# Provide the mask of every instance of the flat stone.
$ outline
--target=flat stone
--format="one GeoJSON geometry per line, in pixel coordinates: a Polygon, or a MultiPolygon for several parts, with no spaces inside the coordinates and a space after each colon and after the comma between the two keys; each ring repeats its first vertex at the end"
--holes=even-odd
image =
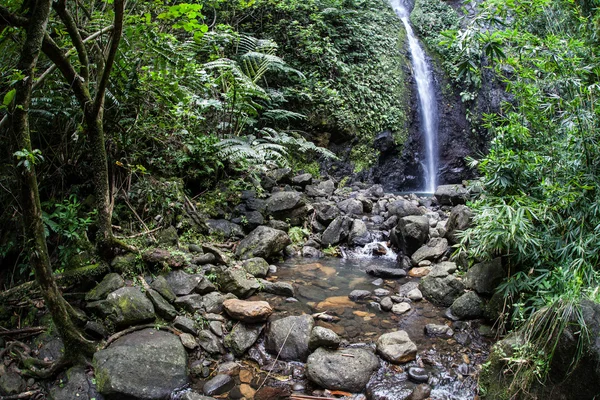
{"type": "Polygon", "coordinates": [[[420,278],[429,275],[430,271],[431,271],[431,267],[414,267],[416,268],[412,268],[408,271],[408,275],[412,277],[416,277],[420,278]]]}
{"type": "Polygon", "coordinates": [[[173,292],[176,296],[184,296],[193,293],[196,286],[200,283],[203,278],[201,275],[193,275],[189,274],[182,270],[174,270],[165,276],[166,281],[171,288],[173,292]]]}
{"type": "Polygon", "coordinates": [[[223,301],[223,307],[227,314],[234,319],[237,320],[248,323],[253,323],[266,321],[273,312],[273,310],[269,303],[265,301],[248,301],[233,299],[223,301]]]}
{"type": "Polygon", "coordinates": [[[348,296],[349,299],[353,301],[357,301],[366,299],[370,297],[371,296],[371,292],[367,290],[353,290],[348,296]]]}
{"type": "Polygon", "coordinates": [[[425,327],[425,333],[430,336],[452,336],[453,332],[452,328],[446,325],[431,324],[427,324],[425,327]]]}
{"type": "Polygon", "coordinates": [[[422,261],[426,260],[433,261],[438,259],[445,254],[448,249],[448,243],[447,239],[441,238],[432,238],[426,245],[421,247],[411,256],[411,260],[413,264],[418,265],[422,261]]]}
{"type": "Polygon", "coordinates": [[[383,278],[401,278],[406,276],[407,274],[405,270],[398,268],[393,268],[383,267],[375,265],[372,265],[367,268],[366,272],[370,275],[383,278]]]}
{"type": "Polygon", "coordinates": [[[217,374],[216,376],[205,383],[203,387],[203,392],[207,395],[211,396],[223,394],[231,390],[235,386],[235,382],[232,377],[226,374],[217,374]]]}
{"type": "Polygon", "coordinates": [[[409,311],[411,309],[411,305],[410,304],[406,302],[401,302],[403,303],[394,304],[391,310],[394,314],[400,315],[405,313],[409,311]]]}
{"type": "Polygon", "coordinates": [[[19,374],[11,370],[9,370],[0,377],[0,393],[8,395],[15,395],[20,393],[26,389],[26,383],[19,374]]]}
{"type": "Polygon", "coordinates": [[[211,354],[216,355],[224,354],[225,351],[221,342],[219,338],[209,330],[202,330],[198,332],[198,342],[201,347],[206,351],[211,354]]]}
{"type": "Polygon", "coordinates": [[[195,339],[191,334],[187,333],[183,333],[180,335],[180,339],[184,347],[188,349],[193,350],[198,347],[198,344],[195,339]]]}
{"type": "Polygon", "coordinates": [[[259,279],[259,285],[261,285],[261,291],[267,293],[287,297],[291,297],[295,296],[295,292],[294,288],[292,284],[288,282],[278,281],[273,282],[262,279],[259,279]]]}
{"type": "Polygon", "coordinates": [[[423,299],[423,295],[419,289],[417,288],[416,288],[408,292],[407,296],[410,300],[415,301],[419,301],[423,299]]]}

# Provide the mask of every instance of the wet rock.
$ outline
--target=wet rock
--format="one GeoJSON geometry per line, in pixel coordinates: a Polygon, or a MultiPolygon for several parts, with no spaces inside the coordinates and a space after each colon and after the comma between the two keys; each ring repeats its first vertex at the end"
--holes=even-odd
{"type": "Polygon", "coordinates": [[[249,324],[237,323],[224,340],[225,347],[231,351],[235,356],[240,357],[255,343],[264,327],[264,324],[249,324]]]}
{"type": "Polygon", "coordinates": [[[150,399],[165,399],[175,390],[182,387],[188,383],[187,374],[187,357],[186,352],[178,337],[170,333],[153,329],[145,329],[121,337],[111,344],[108,348],[95,353],[93,359],[98,391],[109,399],[125,398],[150,399]]]}
{"type": "Polygon", "coordinates": [[[235,386],[235,382],[232,377],[226,374],[218,374],[213,378],[206,382],[203,387],[203,392],[207,395],[211,396],[223,394],[231,390],[235,386]]]}
{"type": "Polygon", "coordinates": [[[109,294],[107,300],[112,306],[114,311],[113,315],[113,321],[117,327],[122,328],[151,321],[156,318],[154,308],[150,300],[136,287],[123,287],[109,294]]]}
{"type": "Polygon", "coordinates": [[[493,295],[497,286],[506,275],[500,258],[497,258],[490,261],[474,264],[467,272],[464,278],[465,286],[470,289],[472,289],[481,294],[493,295]]]}
{"type": "Polygon", "coordinates": [[[383,279],[380,278],[373,280],[371,283],[376,286],[380,286],[384,284],[383,279]]]}
{"type": "Polygon", "coordinates": [[[420,281],[419,287],[425,298],[439,305],[446,306],[450,306],[456,298],[463,294],[464,290],[464,284],[453,275],[450,275],[443,278],[438,278],[427,276],[420,281]]]}
{"type": "Polygon", "coordinates": [[[221,342],[219,338],[209,330],[202,330],[198,332],[198,343],[203,349],[209,353],[214,355],[225,354],[225,351],[221,342]]]}
{"type": "Polygon", "coordinates": [[[390,233],[390,239],[395,246],[405,254],[412,254],[426,243],[429,233],[429,223],[427,217],[423,216],[408,216],[399,219],[398,224],[390,233]]]}
{"type": "Polygon", "coordinates": [[[173,322],[173,327],[183,332],[195,335],[197,334],[197,330],[195,326],[195,323],[190,319],[186,317],[182,316],[177,316],[173,322]]]}
{"type": "Polygon", "coordinates": [[[316,349],[320,347],[332,348],[334,349],[339,347],[341,340],[337,334],[331,330],[320,326],[315,326],[312,330],[309,341],[309,349],[316,349]]]}
{"type": "Polygon", "coordinates": [[[272,387],[264,386],[258,390],[257,390],[254,396],[254,400],[285,400],[289,399],[290,395],[290,388],[286,386],[284,387],[272,387]]]}
{"type": "Polygon", "coordinates": [[[367,274],[378,277],[387,278],[401,278],[406,276],[407,274],[405,270],[398,268],[392,268],[384,267],[376,265],[370,265],[366,270],[367,274]]]}
{"type": "Polygon", "coordinates": [[[425,384],[420,384],[415,387],[413,391],[410,395],[406,400],[425,400],[429,398],[431,394],[431,388],[429,385],[425,384]]]}
{"type": "Polygon", "coordinates": [[[421,291],[417,288],[418,289],[414,289],[407,294],[407,296],[410,300],[415,301],[419,301],[423,299],[423,295],[421,291]]]}
{"type": "Polygon", "coordinates": [[[453,332],[452,328],[446,325],[428,324],[425,327],[425,333],[430,336],[452,336],[453,332]]]}
{"type": "Polygon", "coordinates": [[[321,347],[309,356],[306,366],[306,374],[309,379],[316,384],[324,388],[332,390],[342,390],[356,393],[363,391],[372,374],[379,366],[379,360],[372,352],[366,349],[354,348],[349,348],[341,350],[329,350],[321,347]]]}
{"type": "Polygon", "coordinates": [[[429,374],[428,373],[424,368],[414,367],[410,367],[408,370],[408,377],[414,382],[418,383],[422,383],[427,382],[429,378],[429,374]]]}
{"type": "Polygon", "coordinates": [[[152,303],[155,311],[158,316],[168,321],[173,320],[177,316],[177,312],[174,307],[170,304],[156,291],[152,289],[146,290],[146,295],[152,303]]]}
{"type": "Polygon", "coordinates": [[[421,261],[428,260],[433,261],[439,259],[448,249],[448,243],[446,239],[442,238],[432,238],[426,245],[421,247],[411,256],[411,260],[414,265],[418,265],[421,261]]]}
{"type": "Polygon", "coordinates": [[[349,217],[345,216],[340,216],[333,220],[326,229],[323,233],[321,240],[324,247],[337,245],[345,240],[348,236],[350,229],[350,225],[352,221],[349,217]]]}
{"type": "Polygon", "coordinates": [[[353,290],[348,296],[349,299],[353,301],[357,301],[366,299],[370,297],[371,296],[371,292],[367,290],[353,290]]]}
{"type": "Polygon", "coordinates": [[[403,314],[407,312],[411,309],[411,305],[409,303],[405,302],[400,302],[402,303],[394,304],[391,311],[395,314],[399,315],[403,314]]]}
{"type": "Polygon", "coordinates": [[[278,213],[289,211],[298,207],[304,205],[301,193],[293,191],[285,191],[272,194],[266,201],[267,213],[271,215],[277,216],[278,213]]]}
{"type": "Polygon", "coordinates": [[[395,216],[401,218],[408,216],[420,216],[422,213],[418,206],[411,201],[404,199],[398,199],[388,205],[388,212],[390,216],[395,216]]]}
{"type": "Polygon", "coordinates": [[[229,238],[234,239],[243,237],[244,235],[243,229],[239,225],[224,219],[219,219],[217,220],[211,219],[206,220],[206,224],[208,227],[209,234],[219,236],[225,238],[229,238]]]}
{"type": "Polygon", "coordinates": [[[152,289],[156,290],[162,297],[170,303],[174,302],[176,298],[176,295],[170,285],[167,281],[164,276],[158,276],[151,284],[152,289]]]}
{"type": "Polygon", "coordinates": [[[415,289],[418,289],[419,283],[416,281],[410,281],[406,283],[399,287],[398,291],[398,295],[402,297],[408,297],[408,293],[415,289]]]}
{"type": "Polygon", "coordinates": [[[273,354],[279,354],[281,360],[291,360],[304,361],[309,354],[309,350],[308,346],[311,332],[314,326],[314,321],[311,315],[302,315],[300,316],[292,316],[272,321],[268,325],[265,337],[265,346],[268,351],[273,354]]]}
{"type": "Polygon", "coordinates": [[[349,234],[348,241],[350,245],[357,246],[363,246],[371,242],[371,236],[369,232],[365,223],[362,220],[356,219],[352,222],[352,226],[349,234]]]}
{"type": "Polygon", "coordinates": [[[359,215],[363,214],[363,206],[362,202],[356,199],[351,198],[342,201],[338,203],[338,206],[341,211],[349,215],[359,215]]]}
{"type": "Polygon", "coordinates": [[[79,399],[83,400],[101,396],[97,393],[96,385],[92,381],[92,379],[86,372],[82,366],[77,366],[69,369],[66,373],[66,379],[61,379],[60,383],[54,386],[49,389],[49,398],[53,400],[66,400],[79,399]]]}
{"type": "Polygon", "coordinates": [[[466,188],[461,185],[439,185],[434,195],[439,205],[446,205],[453,206],[461,204],[465,204],[468,198],[468,192],[466,188]]]}
{"type": "Polygon", "coordinates": [[[260,286],[256,278],[249,274],[240,266],[235,266],[231,267],[218,267],[213,270],[217,276],[217,284],[222,292],[231,293],[241,298],[247,298],[256,292],[260,286]]]}
{"type": "Polygon", "coordinates": [[[452,303],[451,308],[452,313],[461,319],[473,319],[481,317],[483,313],[483,303],[481,299],[476,293],[472,292],[467,292],[460,296],[452,303]]]}
{"type": "Polygon", "coordinates": [[[26,382],[16,371],[9,370],[0,377],[0,393],[7,395],[15,395],[20,393],[25,390],[26,386],[26,382]]]}
{"type": "Polygon", "coordinates": [[[379,337],[376,344],[378,353],[386,360],[393,363],[405,363],[414,360],[416,357],[417,351],[417,347],[410,339],[407,333],[402,330],[387,333],[379,337]]]}
{"type": "Polygon", "coordinates": [[[388,296],[390,293],[391,292],[387,289],[379,288],[377,290],[376,288],[373,292],[374,295],[380,297],[388,296]]]}
{"type": "Polygon", "coordinates": [[[203,277],[200,275],[191,275],[182,270],[173,270],[165,276],[166,281],[171,288],[173,292],[176,296],[183,296],[191,294],[199,283],[202,281],[203,277]]]}
{"type": "Polygon", "coordinates": [[[448,218],[445,228],[446,229],[445,236],[448,240],[450,244],[454,244],[458,242],[457,234],[462,231],[468,228],[471,224],[473,216],[473,212],[465,205],[458,205],[453,208],[448,218]]]}
{"type": "Polygon", "coordinates": [[[180,400],[214,400],[214,398],[213,397],[209,397],[202,395],[198,394],[197,392],[189,391],[190,392],[186,392],[181,395],[180,400]]]}
{"type": "Polygon", "coordinates": [[[269,270],[269,264],[265,259],[258,257],[254,257],[256,258],[251,258],[243,261],[242,266],[248,273],[256,277],[265,278],[269,270]]]}
{"type": "Polygon", "coordinates": [[[259,283],[261,286],[261,291],[267,293],[287,297],[293,297],[295,294],[294,286],[290,283],[281,281],[277,281],[273,282],[261,279],[259,279],[259,283]]]}
{"type": "Polygon", "coordinates": [[[213,333],[219,337],[222,337],[223,335],[223,323],[219,321],[210,321],[209,323],[209,327],[212,333],[213,333]]]}
{"type": "Polygon", "coordinates": [[[233,299],[223,301],[223,307],[227,314],[234,319],[247,323],[253,323],[266,321],[273,311],[273,310],[269,303],[265,301],[248,301],[233,299]]]}
{"type": "Polygon", "coordinates": [[[195,339],[191,334],[187,333],[183,333],[179,336],[183,346],[188,349],[193,350],[198,347],[198,344],[195,339]]]}
{"type": "Polygon", "coordinates": [[[255,257],[260,257],[268,259],[280,253],[287,245],[291,244],[290,238],[285,232],[264,226],[259,226],[254,230],[240,242],[236,250],[236,255],[242,259],[247,259],[255,257]]]}
{"type": "Polygon", "coordinates": [[[380,304],[381,309],[385,311],[389,311],[392,310],[394,304],[391,298],[389,297],[385,297],[381,299],[380,304]]]}
{"type": "Polygon", "coordinates": [[[103,279],[100,283],[86,294],[85,300],[89,302],[94,301],[105,299],[108,294],[121,288],[125,286],[124,280],[119,274],[115,273],[108,273],[103,279]]]}

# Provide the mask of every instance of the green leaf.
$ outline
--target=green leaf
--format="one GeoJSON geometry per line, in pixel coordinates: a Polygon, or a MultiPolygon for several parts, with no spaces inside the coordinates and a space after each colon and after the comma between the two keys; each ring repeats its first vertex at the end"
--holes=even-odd
{"type": "Polygon", "coordinates": [[[6,93],[5,97],[4,95],[3,104],[5,106],[9,106],[12,102],[16,93],[16,89],[13,88],[13,89],[6,93]]]}

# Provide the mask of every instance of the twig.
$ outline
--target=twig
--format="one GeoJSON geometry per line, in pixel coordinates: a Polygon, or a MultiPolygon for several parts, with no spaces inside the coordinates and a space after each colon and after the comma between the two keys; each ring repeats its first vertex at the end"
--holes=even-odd
{"type": "Polygon", "coordinates": [[[154,229],[148,231],[140,232],[136,234],[128,236],[114,236],[120,239],[129,239],[138,237],[146,235],[151,234],[162,229],[162,227],[158,227],[154,229]]]}
{"type": "Polygon", "coordinates": [[[19,329],[11,330],[0,331],[0,336],[8,336],[24,334],[31,333],[38,333],[43,331],[47,328],[43,326],[39,326],[37,327],[31,327],[19,329]]]}
{"type": "Polygon", "coordinates": [[[133,332],[144,329],[151,328],[155,329],[168,331],[178,336],[182,333],[170,327],[162,326],[157,326],[153,324],[145,324],[147,325],[134,326],[126,329],[122,331],[116,333],[109,337],[106,342],[102,349],[106,349],[110,344],[121,337],[133,332]]]}
{"type": "MultiPolygon", "coordinates": [[[[147,232],[151,231],[139,215],[131,205],[127,199],[128,198],[124,197],[124,201],[134,215],[142,225],[146,231],[147,232]]],[[[156,240],[152,234],[150,233],[149,233],[151,238],[154,240],[156,240]]]]}
{"type": "Polygon", "coordinates": [[[40,393],[40,390],[33,390],[31,391],[23,392],[16,395],[6,396],[0,396],[0,400],[13,400],[26,399],[34,396],[40,393]]]}
{"type": "MultiPolygon", "coordinates": [[[[282,351],[291,333],[295,327],[296,323],[294,323],[290,328],[290,329],[283,342],[280,348],[273,364],[274,364],[278,361],[280,354],[282,351]]],[[[262,388],[266,381],[269,377],[273,369],[272,367],[268,372],[263,381],[257,389],[258,392],[261,388],[262,388]]]]}

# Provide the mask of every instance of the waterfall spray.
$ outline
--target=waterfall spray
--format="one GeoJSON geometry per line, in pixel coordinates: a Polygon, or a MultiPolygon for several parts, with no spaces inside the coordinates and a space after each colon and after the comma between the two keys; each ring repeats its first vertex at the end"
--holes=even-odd
{"type": "Polygon", "coordinates": [[[415,80],[416,80],[422,123],[421,129],[425,140],[425,158],[424,163],[425,177],[425,186],[424,191],[431,193],[435,192],[437,184],[437,176],[438,168],[437,164],[438,156],[437,141],[438,117],[435,93],[433,85],[433,77],[425,56],[425,54],[416,37],[409,22],[409,14],[407,8],[402,4],[402,0],[391,0],[390,3],[394,10],[405,26],[410,49],[415,80]]]}

